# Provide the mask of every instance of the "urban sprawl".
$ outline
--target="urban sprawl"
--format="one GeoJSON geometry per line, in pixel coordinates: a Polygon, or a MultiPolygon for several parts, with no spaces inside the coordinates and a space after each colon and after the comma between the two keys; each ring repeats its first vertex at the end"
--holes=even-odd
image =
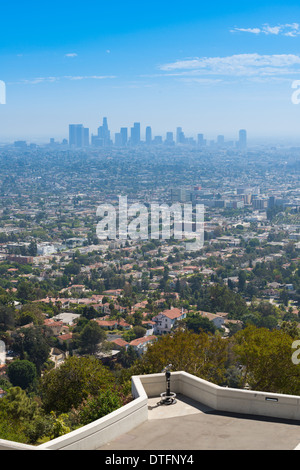
{"type": "MultiPolygon", "coordinates": [[[[72,401],[67,398],[68,385],[62,386],[64,367],[79,366],[79,360],[85,361],[84,367],[96,376],[98,367],[107,371],[107,381],[102,380],[103,393],[110,389],[110,411],[130,400],[128,380],[132,371],[159,372],[169,363],[182,368],[179,351],[170,347],[173,357],[169,357],[164,342],[177,336],[177,348],[192,335],[205,335],[218,341],[216,348],[220,348],[238,335],[253,328],[270,333],[285,332],[292,340],[299,337],[300,267],[299,261],[300,227],[299,148],[287,146],[248,145],[246,130],[239,130],[237,142],[227,142],[223,135],[207,142],[202,133],[195,138],[187,138],[181,128],[166,134],[166,138],[153,136],[150,126],[146,129],[145,140],[141,140],[139,123],[135,123],[128,133],[124,127],[111,139],[106,117],[96,134],[91,136],[83,125],[70,125],[68,138],[59,143],[53,138],[45,146],[20,140],[0,147],[0,339],[5,346],[0,361],[0,404],[14,393],[31,403],[33,395],[41,400],[30,417],[15,418],[8,431],[0,418],[0,437],[25,442],[35,442],[58,435],[53,430],[63,412],[66,431],[87,423],[94,415],[83,410],[83,402],[88,402],[87,410],[91,411],[92,389],[86,395],[77,388],[72,401]],[[204,208],[204,246],[197,251],[186,251],[184,239],[129,239],[119,238],[103,240],[97,238],[97,207],[102,204],[118,205],[120,196],[126,196],[129,204],[202,204],[204,208]]],[[[215,354],[209,374],[205,367],[193,368],[200,376],[224,385],[255,388],[253,376],[245,379],[242,355],[233,361],[230,355],[218,363],[218,374],[215,354]]],[[[283,387],[279,391],[290,392],[283,387]]]]}

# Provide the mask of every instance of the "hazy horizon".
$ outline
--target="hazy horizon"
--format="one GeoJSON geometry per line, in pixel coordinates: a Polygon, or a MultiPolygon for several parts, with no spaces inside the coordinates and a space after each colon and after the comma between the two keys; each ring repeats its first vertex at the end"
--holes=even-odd
{"type": "Polygon", "coordinates": [[[6,83],[6,105],[0,105],[0,142],[19,140],[46,142],[52,137],[58,140],[68,137],[68,124],[81,122],[94,135],[104,116],[108,118],[112,136],[122,127],[131,127],[134,122],[140,122],[142,138],[146,126],[151,125],[154,135],[164,135],[180,126],[190,137],[202,133],[210,140],[221,134],[228,140],[237,140],[239,129],[247,129],[249,142],[264,139],[276,142],[300,142],[300,106],[292,103],[293,83],[300,79],[300,7],[296,1],[280,2],[219,2],[210,5],[194,1],[183,4],[177,1],[153,2],[143,5],[136,1],[116,2],[112,5],[89,0],[84,5],[76,1],[59,2],[54,0],[49,9],[32,1],[1,5],[2,22],[0,36],[0,79],[6,83]]]}

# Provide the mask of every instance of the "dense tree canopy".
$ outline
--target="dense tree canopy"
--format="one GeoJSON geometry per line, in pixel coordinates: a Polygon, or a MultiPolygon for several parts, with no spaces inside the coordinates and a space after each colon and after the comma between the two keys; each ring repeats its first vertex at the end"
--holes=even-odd
{"type": "Polygon", "coordinates": [[[43,405],[47,411],[56,411],[60,413],[64,413],[69,411],[73,408],[78,407],[89,395],[96,396],[101,390],[105,390],[114,386],[115,380],[113,375],[99,360],[92,356],[84,357],[76,357],[74,356],[67,359],[58,369],[54,369],[44,375],[41,381],[41,390],[43,405]]]}
{"type": "Polygon", "coordinates": [[[172,335],[167,335],[162,337],[156,342],[151,345],[141,359],[134,367],[137,373],[145,374],[161,372],[167,364],[172,364],[172,370],[177,371],[181,370],[211,381],[217,383],[221,382],[224,378],[225,367],[227,356],[227,342],[217,336],[213,336],[203,332],[196,334],[189,331],[178,330],[172,335]]]}
{"type": "Polygon", "coordinates": [[[292,346],[294,338],[283,330],[269,330],[265,328],[258,328],[250,326],[236,333],[233,338],[233,350],[237,362],[243,366],[242,375],[243,377],[242,386],[248,385],[251,389],[272,392],[300,395],[300,366],[293,363],[292,358],[293,351],[292,346]]]}
{"type": "Polygon", "coordinates": [[[27,389],[34,382],[37,377],[37,371],[35,365],[31,361],[25,360],[16,360],[9,364],[7,371],[7,374],[9,379],[13,386],[18,386],[23,389],[27,389]]]}
{"type": "Polygon", "coordinates": [[[21,359],[26,359],[32,362],[36,367],[39,374],[42,368],[49,357],[50,347],[46,340],[41,328],[37,327],[32,327],[30,328],[25,328],[20,330],[16,336],[15,341],[15,351],[19,353],[21,359]]]}
{"type": "Polygon", "coordinates": [[[94,321],[88,321],[83,328],[80,333],[77,341],[80,352],[84,354],[95,354],[98,350],[100,346],[100,342],[104,340],[106,336],[104,330],[94,321]]]}

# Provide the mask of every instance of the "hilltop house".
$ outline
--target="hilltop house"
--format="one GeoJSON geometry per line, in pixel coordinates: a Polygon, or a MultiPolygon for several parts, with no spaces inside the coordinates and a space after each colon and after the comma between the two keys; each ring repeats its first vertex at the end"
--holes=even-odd
{"type": "Polygon", "coordinates": [[[202,318],[206,318],[210,321],[213,322],[214,326],[219,329],[220,328],[224,327],[225,319],[225,317],[226,319],[228,314],[226,313],[224,314],[221,312],[218,314],[202,311],[200,311],[199,314],[202,318]]]}
{"type": "Polygon", "coordinates": [[[144,354],[150,344],[157,340],[156,336],[153,335],[149,336],[146,336],[135,339],[130,342],[129,345],[133,347],[136,352],[140,355],[144,354]]]}
{"type": "Polygon", "coordinates": [[[183,309],[175,308],[171,308],[171,309],[163,311],[151,319],[155,322],[154,329],[154,334],[166,334],[171,332],[175,325],[177,321],[181,320],[186,318],[186,313],[183,309]]]}
{"type": "Polygon", "coordinates": [[[44,320],[44,325],[46,328],[46,336],[58,336],[69,332],[69,329],[67,325],[66,325],[61,321],[57,321],[51,318],[44,320]]]}
{"type": "Polygon", "coordinates": [[[132,328],[132,325],[131,325],[127,323],[122,319],[118,320],[110,320],[104,319],[94,318],[94,321],[101,327],[105,329],[111,329],[109,330],[117,329],[121,329],[128,330],[132,328]]]}

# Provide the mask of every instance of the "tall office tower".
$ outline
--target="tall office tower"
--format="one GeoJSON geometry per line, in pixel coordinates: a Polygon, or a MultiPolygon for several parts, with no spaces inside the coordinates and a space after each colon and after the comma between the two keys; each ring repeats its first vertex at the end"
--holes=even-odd
{"type": "Polygon", "coordinates": [[[171,188],[171,201],[174,202],[183,202],[181,203],[187,202],[191,200],[191,191],[187,190],[183,188],[171,188]]]}
{"type": "Polygon", "coordinates": [[[131,127],[130,130],[130,145],[132,146],[136,144],[135,132],[135,128],[133,127],[131,127]]]}
{"type": "Polygon", "coordinates": [[[122,137],[120,131],[119,133],[115,133],[115,146],[120,147],[122,146],[122,137]]]}
{"type": "Polygon", "coordinates": [[[245,149],[247,146],[247,134],[246,130],[242,129],[239,132],[239,136],[238,147],[241,149],[245,149]]]}
{"type": "Polygon", "coordinates": [[[135,124],[134,122],[135,136],[137,144],[141,143],[140,142],[140,123],[136,122],[135,124]]]}
{"type": "Polygon", "coordinates": [[[197,143],[199,147],[202,147],[206,145],[206,140],[204,139],[204,135],[202,134],[198,134],[197,137],[197,143]]]}
{"type": "Polygon", "coordinates": [[[217,145],[220,146],[224,146],[224,136],[222,135],[218,135],[217,138],[217,145]]]}
{"type": "Polygon", "coordinates": [[[127,128],[122,127],[120,130],[121,138],[121,146],[125,146],[127,145],[128,137],[128,132],[127,128]]]}
{"type": "Polygon", "coordinates": [[[154,144],[158,145],[163,143],[162,136],[155,136],[153,140],[153,144],[154,144]]]}
{"type": "Polygon", "coordinates": [[[70,124],[69,127],[69,143],[70,147],[77,148],[83,147],[84,145],[84,128],[82,124],[70,124]]]}
{"type": "Polygon", "coordinates": [[[21,149],[27,148],[27,144],[26,141],[15,141],[14,143],[14,147],[19,148],[23,148],[21,149]]]}
{"type": "Polygon", "coordinates": [[[110,133],[109,128],[108,130],[107,118],[105,117],[104,116],[102,126],[98,126],[98,132],[97,136],[93,136],[92,143],[97,146],[106,147],[110,145],[111,144],[110,133]]]}
{"type": "Polygon", "coordinates": [[[275,206],[275,202],[276,200],[275,196],[270,196],[268,200],[268,208],[273,208],[275,206]]]}
{"type": "Polygon", "coordinates": [[[70,147],[75,147],[76,143],[76,126],[78,126],[74,124],[70,124],[69,127],[69,143],[70,147]]]}
{"type": "Polygon", "coordinates": [[[177,144],[181,144],[185,143],[185,139],[184,132],[183,132],[181,127],[178,127],[176,130],[176,142],[177,144]]]}
{"type": "Polygon", "coordinates": [[[140,142],[140,123],[136,122],[135,122],[133,127],[131,129],[131,145],[138,145],[140,142]]]}
{"type": "Polygon", "coordinates": [[[145,136],[146,144],[150,145],[152,142],[152,130],[150,126],[147,126],[146,129],[146,134],[145,136]]]}
{"type": "Polygon", "coordinates": [[[84,147],[88,147],[89,145],[89,128],[83,128],[83,145],[84,147]]]}
{"type": "Polygon", "coordinates": [[[165,143],[168,145],[174,145],[174,141],[173,132],[167,132],[166,134],[166,138],[165,143]]]}
{"type": "Polygon", "coordinates": [[[104,132],[108,133],[106,132],[108,132],[108,128],[107,117],[104,117],[103,120],[102,126],[104,130],[104,132]]]}
{"type": "Polygon", "coordinates": [[[182,128],[181,127],[177,127],[176,132],[176,143],[178,144],[180,141],[180,136],[182,132],[182,128]]]}

